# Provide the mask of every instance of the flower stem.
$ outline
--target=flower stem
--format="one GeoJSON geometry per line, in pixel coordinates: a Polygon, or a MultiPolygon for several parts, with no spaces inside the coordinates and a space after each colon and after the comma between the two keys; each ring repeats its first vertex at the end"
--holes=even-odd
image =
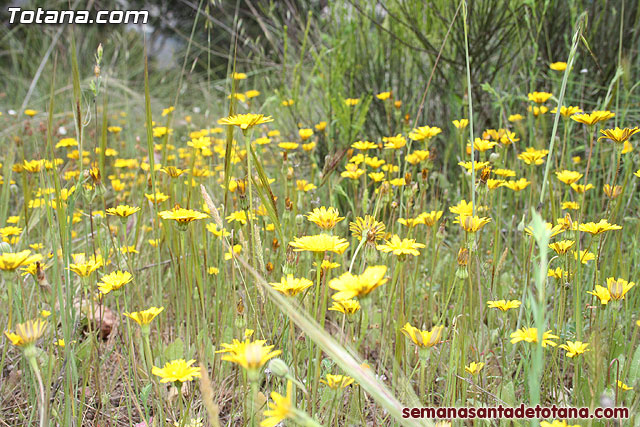
{"type": "MultiPolygon", "coordinates": [[[[426,360],[421,360],[420,363],[420,376],[418,394],[418,398],[420,398],[421,394],[424,392],[426,384],[426,360]]],[[[424,400],[423,403],[425,403],[424,400]]]]}
{"type": "Polygon", "coordinates": [[[33,348],[33,354],[26,355],[29,364],[36,378],[39,392],[39,398],[40,402],[39,408],[40,418],[39,427],[48,427],[48,420],[46,416],[46,405],[44,389],[42,379],[38,365],[36,359],[35,352],[35,348],[33,348]]]}
{"type": "Polygon", "coordinates": [[[257,396],[258,394],[258,385],[257,378],[250,378],[250,382],[251,392],[249,395],[250,402],[249,406],[250,410],[250,421],[249,425],[252,427],[256,427],[256,419],[255,417],[257,396]]]}
{"type": "Polygon", "coordinates": [[[353,255],[349,268],[349,273],[351,273],[355,260],[362,247],[363,247],[367,240],[367,237],[363,231],[363,235],[358,246],[357,247],[353,255]]]}

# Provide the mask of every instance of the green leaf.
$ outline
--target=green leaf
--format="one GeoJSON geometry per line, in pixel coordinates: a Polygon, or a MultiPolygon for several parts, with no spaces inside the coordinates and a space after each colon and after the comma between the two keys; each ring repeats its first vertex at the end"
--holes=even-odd
{"type": "Polygon", "coordinates": [[[177,338],[173,342],[166,347],[163,353],[166,361],[170,361],[172,360],[184,358],[184,353],[183,351],[184,347],[184,343],[181,338],[177,338]]]}
{"type": "Polygon", "coordinates": [[[628,378],[640,378],[640,345],[636,350],[632,359],[631,362],[629,370],[628,378]]]}
{"type": "Polygon", "coordinates": [[[516,404],[515,390],[512,380],[502,387],[500,395],[500,399],[504,401],[508,406],[515,406],[516,404]]]}
{"type": "Polygon", "coordinates": [[[91,340],[85,340],[80,343],[76,348],[75,352],[78,363],[82,365],[90,360],[91,356],[92,349],[92,345],[91,340]]]}
{"type": "Polygon", "coordinates": [[[141,389],[140,394],[140,400],[144,407],[145,405],[146,407],[149,395],[149,394],[153,385],[153,383],[148,383],[150,384],[147,384],[141,389]]]}
{"type": "Polygon", "coordinates": [[[284,235],[277,211],[277,207],[275,203],[275,198],[270,186],[268,179],[263,167],[256,154],[252,145],[250,149],[254,164],[260,180],[260,185],[254,181],[253,175],[251,178],[255,185],[258,194],[267,211],[268,215],[275,227],[280,240],[283,244],[282,247],[285,247],[284,235]]]}

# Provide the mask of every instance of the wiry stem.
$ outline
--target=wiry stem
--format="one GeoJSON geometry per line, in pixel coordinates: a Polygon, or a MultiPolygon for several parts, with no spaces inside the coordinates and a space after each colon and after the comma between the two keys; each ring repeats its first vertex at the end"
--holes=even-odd
{"type": "Polygon", "coordinates": [[[32,370],[36,378],[38,386],[39,394],[39,408],[40,418],[39,427],[48,427],[48,420],[46,416],[46,404],[44,388],[42,379],[35,355],[35,346],[30,349],[25,349],[25,355],[32,370]]]}

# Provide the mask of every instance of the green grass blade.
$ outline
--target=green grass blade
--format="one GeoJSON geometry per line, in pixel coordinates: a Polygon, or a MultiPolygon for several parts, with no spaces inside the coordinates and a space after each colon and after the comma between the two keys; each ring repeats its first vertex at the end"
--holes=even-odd
{"type": "Polygon", "coordinates": [[[560,94],[558,98],[557,110],[554,117],[554,121],[549,146],[548,162],[547,160],[546,164],[542,184],[539,203],[540,205],[543,203],[549,172],[552,162],[553,151],[555,146],[555,139],[560,117],[560,111],[563,104],[569,74],[570,74],[575,58],[577,49],[581,35],[584,21],[584,12],[578,20],[576,31],[574,33],[572,45],[569,56],[567,66],[564,72],[560,94]]]}

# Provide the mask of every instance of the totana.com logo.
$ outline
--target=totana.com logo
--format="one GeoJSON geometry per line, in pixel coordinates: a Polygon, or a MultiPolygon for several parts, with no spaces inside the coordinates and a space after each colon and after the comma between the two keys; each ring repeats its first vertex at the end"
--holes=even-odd
{"type": "Polygon", "coordinates": [[[9,7],[8,10],[10,14],[9,24],[14,24],[119,24],[146,24],[148,20],[148,11],[140,10],[130,10],[128,11],[116,10],[111,11],[103,10],[95,12],[95,17],[87,10],[47,10],[40,8],[36,10],[24,10],[18,7],[9,7]]]}

